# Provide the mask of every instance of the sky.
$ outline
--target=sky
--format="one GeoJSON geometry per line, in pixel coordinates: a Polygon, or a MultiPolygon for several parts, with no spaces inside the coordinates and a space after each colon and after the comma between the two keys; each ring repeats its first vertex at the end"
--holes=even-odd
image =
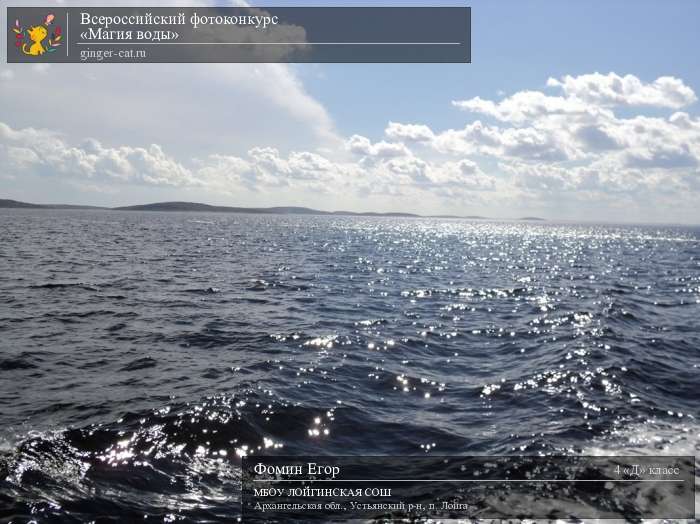
{"type": "MultiPolygon", "coordinates": [[[[609,1],[586,2],[476,0],[472,2],[384,2],[380,5],[468,5],[472,7],[472,64],[7,64],[3,48],[0,64],[0,197],[40,203],[65,203],[113,206],[179,200],[238,206],[299,205],[325,210],[402,211],[429,214],[481,215],[505,218],[534,215],[552,219],[700,224],[700,31],[700,3],[692,1],[645,2],[609,1]]],[[[379,3],[304,1],[303,5],[375,5],[379,3]]],[[[5,1],[1,1],[2,25],[8,28],[5,1]]],[[[266,5],[294,5],[279,0],[266,5]]],[[[87,5],[85,1],[60,5],[87,5]]]]}

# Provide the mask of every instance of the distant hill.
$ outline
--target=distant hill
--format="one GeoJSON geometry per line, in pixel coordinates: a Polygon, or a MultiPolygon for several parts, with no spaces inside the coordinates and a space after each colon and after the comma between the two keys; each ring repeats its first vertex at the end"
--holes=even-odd
{"type": "Polygon", "coordinates": [[[42,208],[43,206],[35,204],[27,203],[14,200],[6,199],[0,199],[0,207],[5,208],[42,208]]]}
{"type": "Polygon", "coordinates": [[[329,214],[331,213],[309,208],[291,206],[287,207],[251,208],[243,207],[221,206],[215,206],[206,204],[189,202],[162,202],[160,203],[117,207],[113,210],[124,211],[172,211],[189,212],[193,211],[204,212],[243,213],[268,214],[329,214]]]}
{"type": "Polygon", "coordinates": [[[538,217],[530,216],[526,217],[522,217],[517,220],[526,221],[546,221],[546,219],[538,217]]]}
{"type": "Polygon", "coordinates": [[[260,208],[234,207],[228,206],[214,206],[205,204],[188,202],[162,202],[150,204],[118,207],[113,209],[121,211],[182,211],[218,212],[239,213],[270,214],[318,215],[337,215],[360,216],[383,216],[406,217],[418,217],[419,215],[407,213],[388,213],[337,211],[331,212],[318,210],[310,208],[293,206],[283,206],[260,208]]]}
{"type": "Polygon", "coordinates": [[[38,209],[108,209],[105,208],[94,206],[77,205],[55,204],[37,204],[29,203],[8,199],[0,199],[0,208],[15,208],[38,209]]]}
{"type": "MultiPolygon", "coordinates": [[[[464,216],[452,215],[435,215],[425,216],[412,213],[396,212],[368,212],[338,211],[323,211],[305,207],[291,206],[284,206],[257,208],[249,207],[216,206],[201,203],[177,201],[152,203],[148,204],[115,207],[111,208],[92,206],[27,203],[10,199],[0,199],[0,208],[49,209],[85,209],[123,211],[149,211],[172,212],[207,212],[294,215],[320,215],[343,216],[388,217],[456,219],[489,220],[488,217],[473,215],[464,216]]],[[[546,219],[537,217],[523,217],[518,220],[542,221],[546,219]]]]}
{"type": "Polygon", "coordinates": [[[240,212],[245,208],[238,208],[223,206],[214,206],[200,203],[186,202],[161,202],[156,203],[140,205],[124,206],[113,208],[114,210],[123,211],[188,211],[211,212],[240,212]]]}

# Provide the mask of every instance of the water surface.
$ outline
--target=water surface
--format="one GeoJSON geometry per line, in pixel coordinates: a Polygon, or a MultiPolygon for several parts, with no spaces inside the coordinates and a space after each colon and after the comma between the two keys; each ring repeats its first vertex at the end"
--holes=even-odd
{"type": "Polygon", "coordinates": [[[700,399],[700,230],[688,227],[591,225],[416,219],[0,209],[0,520],[87,521],[93,519],[221,522],[238,517],[241,454],[560,454],[599,453],[698,454],[700,399]]]}

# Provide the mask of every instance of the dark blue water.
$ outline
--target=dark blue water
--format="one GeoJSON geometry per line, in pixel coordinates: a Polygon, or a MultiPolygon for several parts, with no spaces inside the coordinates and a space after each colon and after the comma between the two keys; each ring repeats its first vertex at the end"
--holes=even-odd
{"type": "Polygon", "coordinates": [[[565,454],[596,453],[697,454],[700,447],[700,230],[691,228],[462,221],[455,220],[70,211],[0,211],[0,521],[142,521],[229,522],[239,516],[240,456],[247,454],[565,454]]]}

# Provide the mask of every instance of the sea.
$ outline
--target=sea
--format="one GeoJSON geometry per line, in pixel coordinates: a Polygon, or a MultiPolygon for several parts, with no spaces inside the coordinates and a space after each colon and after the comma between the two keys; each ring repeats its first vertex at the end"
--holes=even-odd
{"type": "Polygon", "coordinates": [[[700,432],[700,227],[410,218],[75,210],[5,210],[0,210],[0,522],[236,522],[240,517],[241,459],[256,455],[620,455],[699,455],[700,432]]]}

